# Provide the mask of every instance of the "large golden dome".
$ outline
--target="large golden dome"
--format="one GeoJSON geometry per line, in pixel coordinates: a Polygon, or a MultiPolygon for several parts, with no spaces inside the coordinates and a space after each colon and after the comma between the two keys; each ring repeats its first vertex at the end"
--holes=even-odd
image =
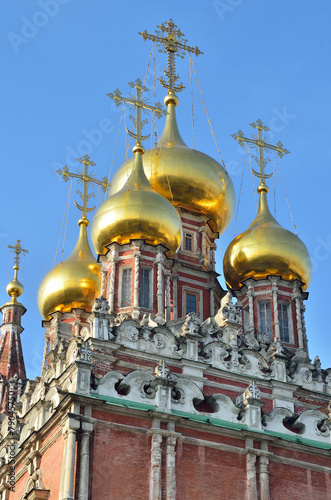
{"type": "MultiPolygon", "coordinates": [[[[196,150],[188,148],[181,137],[177,125],[175,108],[179,99],[173,94],[168,94],[165,99],[165,103],[168,109],[168,113],[164,130],[156,148],[146,151],[144,158],[144,167],[146,175],[153,189],[166,198],[176,207],[181,207],[190,211],[208,216],[213,230],[223,234],[230,222],[233,214],[235,199],[232,181],[222,165],[209,156],[196,150]]],[[[122,165],[113,178],[109,192],[110,197],[125,185],[135,160],[131,158],[122,165]]]]}
{"type": "Polygon", "coordinates": [[[121,244],[129,243],[131,239],[142,239],[153,245],[162,244],[169,248],[171,255],[177,250],[181,242],[182,228],[180,218],[176,210],[167,199],[160,195],[151,187],[145,174],[142,159],[143,148],[141,144],[134,146],[134,164],[131,163],[131,173],[120,190],[108,198],[99,208],[95,214],[91,227],[91,238],[95,251],[99,254],[104,253],[106,246],[115,241],[121,244]]]}
{"type": "Polygon", "coordinates": [[[73,308],[83,308],[91,311],[93,301],[100,293],[101,276],[100,273],[100,266],[93,255],[88,241],[86,229],[88,225],[88,220],[84,217],[78,221],[80,228],[78,241],[71,255],[63,262],[54,267],[44,278],[39,287],[37,299],[39,309],[42,316],[47,319],[50,313],[57,311],[65,312],[69,311],[73,308]]]}
{"type": "Polygon", "coordinates": [[[267,200],[268,187],[264,184],[259,186],[258,191],[260,195],[259,209],[256,217],[248,229],[234,239],[226,250],[223,263],[224,274],[227,285],[232,289],[239,289],[241,282],[248,278],[263,279],[270,275],[279,275],[286,280],[299,279],[304,283],[303,290],[310,285],[312,271],[310,257],[307,249],[303,242],[293,233],[283,228],[270,213],[267,200]]]}

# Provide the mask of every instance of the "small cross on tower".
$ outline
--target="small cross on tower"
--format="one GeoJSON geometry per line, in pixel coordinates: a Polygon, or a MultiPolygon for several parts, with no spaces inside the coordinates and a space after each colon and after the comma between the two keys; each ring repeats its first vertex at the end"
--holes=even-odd
{"type": "Polygon", "coordinates": [[[14,264],[14,268],[15,270],[19,270],[20,262],[20,255],[22,252],[27,253],[29,251],[21,247],[21,240],[18,239],[15,245],[13,246],[11,245],[7,245],[8,248],[15,251],[14,264]]]}
{"type": "Polygon", "coordinates": [[[142,151],[144,150],[141,145],[141,141],[149,138],[150,134],[145,136],[141,135],[141,131],[143,127],[147,122],[147,120],[141,120],[141,111],[147,112],[147,110],[155,112],[157,117],[159,118],[166,113],[159,102],[154,106],[148,104],[147,100],[142,98],[142,94],[148,90],[142,83],[139,78],[134,82],[129,82],[129,84],[132,88],[136,89],[136,96],[132,95],[129,97],[123,97],[118,89],[115,90],[114,93],[108,93],[107,95],[114,100],[116,105],[119,106],[121,102],[128,103],[131,108],[136,108],[136,118],[131,117],[134,121],[136,128],[136,134],[126,129],[128,133],[132,138],[136,139],[136,144],[142,151]]]}
{"type": "Polygon", "coordinates": [[[55,172],[62,176],[65,182],[69,181],[69,177],[78,179],[78,183],[83,183],[83,194],[79,189],[77,192],[83,201],[83,206],[79,205],[75,200],[75,204],[78,209],[82,211],[82,218],[86,219],[87,212],[92,212],[95,208],[95,206],[88,209],[87,204],[90,198],[94,196],[94,193],[88,193],[88,189],[89,185],[100,185],[104,193],[109,185],[107,177],[104,177],[101,181],[97,180],[94,176],[89,170],[89,166],[94,166],[96,165],[90,158],[86,153],[82,158],[78,158],[77,161],[85,166],[83,169],[78,168],[76,173],[70,172],[66,165],[61,169],[60,169],[55,172]]]}
{"type": "Polygon", "coordinates": [[[192,47],[188,45],[184,34],[174,23],[171,18],[168,22],[157,26],[156,35],[150,34],[146,31],[138,33],[146,40],[151,40],[157,42],[157,46],[160,47],[159,51],[162,52],[167,53],[167,68],[163,71],[168,81],[166,82],[162,77],[158,79],[164,88],[167,88],[169,93],[173,93],[182,91],[185,88],[182,83],[176,84],[180,77],[176,74],[175,67],[175,55],[184,58],[183,52],[193,53],[197,56],[203,54],[198,47],[192,47]]]}
{"type": "Polygon", "coordinates": [[[260,178],[261,184],[265,184],[265,179],[270,178],[273,174],[265,174],[265,166],[266,160],[264,157],[264,150],[268,151],[276,151],[278,155],[282,158],[285,154],[289,154],[289,150],[286,150],[280,141],[275,145],[270,145],[268,138],[263,137],[262,133],[263,131],[268,132],[270,129],[264,125],[260,119],[258,119],[255,124],[254,122],[250,124],[253,128],[257,129],[258,133],[257,135],[251,134],[251,138],[244,137],[243,133],[240,129],[236,134],[232,134],[233,138],[238,141],[241,147],[243,146],[245,142],[248,144],[252,144],[254,148],[259,149],[259,157],[258,161],[259,167],[259,172],[256,172],[252,167],[251,169],[254,175],[260,178]]]}

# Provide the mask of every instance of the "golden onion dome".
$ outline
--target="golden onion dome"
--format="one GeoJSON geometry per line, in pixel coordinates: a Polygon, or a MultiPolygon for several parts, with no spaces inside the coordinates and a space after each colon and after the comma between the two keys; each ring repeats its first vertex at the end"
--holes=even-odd
{"type": "Polygon", "coordinates": [[[115,241],[120,244],[128,243],[132,239],[143,239],[148,243],[154,245],[163,244],[170,250],[170,254],[176,253],[181,241],[182,231],[181,220],[176,210],[167,199],[156,192],[151,186],[145,174],[142,159],[143,147],[140,143],[133,148],[134,154],[134,162],[132,170],[125,183],[120,190],[108,198],[98,209],[93,219],[91,227],[91,238],[95,251],[99,254],[104,253],[105,247],[115,241]]]}
{"type": "MultiPolygon", "coordinates": [[[[176,95],[169,93],[164,100],[167,110],[166,124],[162,135],[156,147],[145,152],[144,159],[144,167],[146,175],[153,189],[167,199],[175,206],[200,214],[204,214],[210,218],[210,224],[215,232],[223,233],[230,223],[234,209],[235,198],[233,184],[226,170],[215,160],[206,154],[190,148],[184,143],[178,128],[175,108],[179,102],[176,95]]],[[[109,192],[109,197],[119,191],[125,184],[135,160],[131,158],[122,165],[113,178],[109,192]]]]}
{"type": "Polygon", "coordinates": [[[78,221],[80,228],[78,240],[72,254],[64,261],[54,267],[44,278],[40,284],[37,297],[38,307],[43,318],[47,319],[52,312],[56,311],[67,312],[74,308],[83,308],[87,310],[91,310],[93,301],[100,293],[101,278],[100,267],[92,253],[87,236],[87,227],[89,223],[85,216],[78,221]]]}
{"type": "Polygon", "coordinates": [[[310,256],[304,243],[293,233],[283,228],[270,213],[267,200],[268,187],[262,183],[258,189],[260,196],[259,207],[257,216],[246,231],[236,237],[230,244],[225,253],[223,264],[224,276],[227,284],[230,288],[235,290],[240,288],[241,282],[248,278],[263,279],[270,275],[278,275],[287,280],[298,279],[304,283],[303,290],[310,285],[312,270],[310,256]]]}
{"type": "Polygon", "coordinates": [[[17,276],[19,268],[16,264],[14,267],[14,277],[12,281],[7,284],[6,291],[7,293],[11,298],[13,302],[16,302],[16,298],[22,295],[24,288],[17,278],[17,276]]]}

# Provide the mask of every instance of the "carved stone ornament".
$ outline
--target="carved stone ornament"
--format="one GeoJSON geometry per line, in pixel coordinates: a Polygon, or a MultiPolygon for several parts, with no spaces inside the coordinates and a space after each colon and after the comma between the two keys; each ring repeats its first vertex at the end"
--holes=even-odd
{"type": "Polygon", "coordinates": [[[257,385],[254,379],[250,383],[250,385],[246,388],[245,393],[245,397],[246,399],[250,398],[255,399],[260,399],[260,390],[257,385]]]}
{"type": "Polygon", "coordinates": [[[106,314],[108,313],[110,307],[108,302],[106,298],[101,295],[100,297],[95,298],[95,299],[92,306],[92,312],[98,312],[106,314]]]}
{"type": "Polygon", "coordinates": [[[171,373],[169,368],[164,360],[161,360],[156,367],[154,371],[155,375],[157,378],[166,379],[171,379],[171,373]]]}
{"type": "Polygon", "coordinates": [[[77,345],[73,353],[73,359],[75,360],[79,360],[91,363],[91,360],[93,352],[90,347],[88,341],[85,341],[83,345],[81,346],[77,345]]]}
{"type": "Polygon", "coordinates": [[[162,349],[165,347],[166,343],[165,336],[159,333],[156,333],[154,336],[155,347],[158,349],[162,349]]]}
{"type": "Polygon", "coordinates": [[[223,306],[222,310],[222,314],[225,319],[234,323],[242,325],[242,318],[241,307],[237,305],[233,304],[232,296],[229,292],[227,296],[227,301],[225,305],[223,306]]]}
{"type": "Polygon", "coordinates": [[[120,326],[123,322],[127,320],[132,319],[130,315],[127,313],[120,313],[118,314],[117,314],[114,320],[114,324],[117,326],[120,326]]]}
{"type": "Polygon", "coordinates": [[[188,335],[197,336],[195,337],[200,337],[200,329],[201,321],[200,316],[196,313],[192,312],[187,315],[184,323],[182,327],[181,333],[183,336],[188,335]]]}

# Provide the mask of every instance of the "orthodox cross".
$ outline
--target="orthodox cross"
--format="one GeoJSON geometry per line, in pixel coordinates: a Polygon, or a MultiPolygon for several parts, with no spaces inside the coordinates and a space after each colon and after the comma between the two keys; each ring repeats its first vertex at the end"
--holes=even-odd
{"type": "Polygon", "coordinates": [[[176,84],[179,78],[175,71],[175,55],[184,58],[184,52],[193,53],[197,56],[203,54],[198,47],[192,47],[188,45],[184,34],[174,23],[171,18],[168,22],[157,26],[158,29],[155,31],[155,35],[147,33],[147,31],[138,33],[146,40],[151,40],[156,42],[160,52],[167,53],[167,69],[162,70],[168,81],[166,82],[162,77],[158,80],[164,88],[167,88],[169,93],[173,93],[182,91],[185,88],[182,83],[176,84]]]}
{"type": "Polygon", "coordinates": [[[264,125],[260,119],[259,119],[254,123],[249,124],[258,131],[257,135],[251,134],[251,138],[244,137],[243,133],[240,129],[236,134],[232,134],[233,138],[238,141],[240,146],[243,147],[244,143],[251,144],[253,145],[253,147],[259,150],[259,156],[258,160],[259,168],[259,172],[256,172],[252,167],[251,169],[254,175],[260,178],[261,184],[265,184],[265,179],[270,177],[274,174],[265,174],[265,164],[267,159],[264,158],[264,150],[269,151],[275,151],[281,158],[290,152],[284,148],[284,147],[280,141],[275,145],[271,145],[266,137],[263,137],[262,131],[268,132],[270,129],[264,125]]]}
{"type": "Polygon", "coordinates": [[[83,194],[79,189],[77,192],[83,201],[83,205],[81,206],[75,201],[74,203],[78,209],[82,211],[82,217],[86,219],[87,212],[92,212],[95,208],[95,206],[88,209],[87,204],[90,198],[94,196],[94,193],[88,193],[88,188],[90,184],[100,185],[104,193],[109,185],[107,177],[104,177],[101,181],[97,180],[93,174],[89,170],[89,166],[94,166],[96,165],[90,158],[87,154],[80,158],[77,159],[77,161],[85,166],[82,168],[78,168],[76,173],[70,172],[66,165],[61,169],[60,169],[55,172],[62,176],[65,182],[69,181],[69,177],[78,179],[78,183],[83,183],[83,194]]]}
{"type": "Polygon", "coordinates": [[[21,244],[21,240],[20,242],[19,238],[14,246],[10,245],[7,245],[8,248],[15,251],[14,264],[14,270],[16,267],[17,271],[19,269],[20,261],[20,255],[23,251],[23,253],[28,253],[28,250],[22,248],[21,244]]]}
{"type": "Polygon", "coordinates": [[[159,118],[167,112],[162,109],[161,105],[159,102],[154,106],[149,105],[146,99],[142,99],[142,94],[148,90],[142,83],[139,78],[134,82],[129,82],[129,84],[132,88],[136,89],[136,96],[132,95],[129,97],[123,97],[120,93],[119,89],[117,89],[112,93],[108,93],[107,95],[114,100],[116,105],[119,106],[121,102],[129,104],[131,108],[136,108],[136,118],[130,115],[130,118],[132,118],[136,127],[136,133],[131,132],[126,128],[129,135],[137,141],[137,144],[141,144],[141,140],[146,140],[150,135],[145,136],[141,135],[141,131],[143,127],[149,121],[145,120],[141,121],[141,110],[143,110],[146,114],[145,110],[154,111],[157,117],[159,118]]]}

